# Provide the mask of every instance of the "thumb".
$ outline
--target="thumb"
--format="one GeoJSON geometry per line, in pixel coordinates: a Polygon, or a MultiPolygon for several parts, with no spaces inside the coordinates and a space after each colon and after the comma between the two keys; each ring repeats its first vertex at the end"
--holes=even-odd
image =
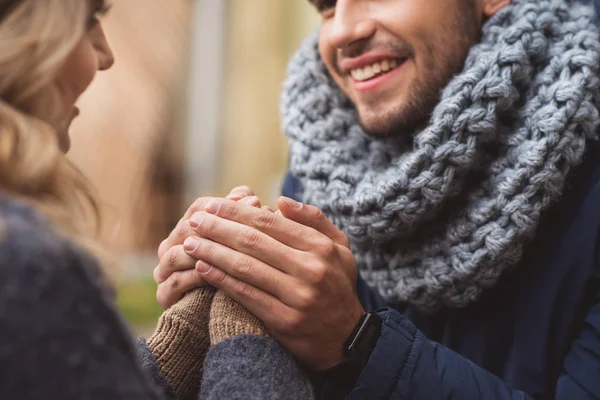
{"type": "Polygon", "coordinates": [[[288,197],[280,197],[278,201],[279,212],[285,217],[301,224],[312,228],[325,235],[338,244],[349,248],[349,242],[347,236],[340,230],[325,216],[321,210],[316,207],[300,203],[288,197]]]}

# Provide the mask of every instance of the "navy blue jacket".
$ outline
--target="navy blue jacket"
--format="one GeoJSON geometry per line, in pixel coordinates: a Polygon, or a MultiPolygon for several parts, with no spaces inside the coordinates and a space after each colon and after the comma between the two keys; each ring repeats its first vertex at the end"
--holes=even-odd
{"type": "MultiPolygon", "coordinates": [[[[490,399],[600,399],[600,145],[595,145],[589,152],[584,164],[573,174],[562,200],[545,215],[535,240],[530,243],[520,264],[495,287],[484,294],[480,301],[463,309],[446,310],[433,315],[422,314],[415,307],[404,305],[389,307],[359,279],[357,292],[366,310],[379,310],[384,320],[381,336],[362,374],[348,399],[490,399]]],[[[301,200],[302,186],[294,176],[288,175],[283,188],[284,195],[301,200]]]]}

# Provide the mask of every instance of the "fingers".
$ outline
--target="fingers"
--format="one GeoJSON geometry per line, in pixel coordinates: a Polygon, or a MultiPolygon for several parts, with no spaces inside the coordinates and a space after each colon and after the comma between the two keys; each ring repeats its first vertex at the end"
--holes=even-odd
{"type": "Polygon", "coordinates": [[[203,210],[210,201],[214,199],[213,197],[202,197],[195,200],[186,211],[183,217],[182,216],[182,221],[184,221],[190,218],[190,216],[199,211],[203,210]]]}
{"type": "Polygon", "coordinates": [[[179,271],[172,273],[167,280],[158,285],[156,297],[158,302],[165,311],[182,298],[185,293],[193,289],[204,286],[208,286],[204,276],[194,269],[189,269],[191,270],[179,271]]]}
{"type": "Polygon", "coordinates": [[[260,201],[258,197],[254,196],[250,196],[248,197],[242,198],[242,199],[238,201],[243,204],[251,206],[251,207],[262,208],[261,202],[260,201]]]}
{"type": "MultiPolygon", "coordinates": [[[[284,272],[293,275],[305,260],[303,251],[285,244],[253,227],[204,213],[196,213],[190,220],[190,224],[199,237],[208,239],[244,254],[248,255],[284,272]]],[[[274,214],[263,210],[247,207],[272,217],[274,214]]],[[[189,255],[195,258],[204,259],[196,253],[192,253],[186,248],[189,255]]]]}
{"type": "MultiPolygon", "coordinates": [[[[223,226],[233,226],[225,222],[234,222],[250,229],[237,228],[237,234],[243,233],[242,239],[247,241],[252,239],[259,240],[265,235],[288,247],[301,251],[310,251],[316,246],[322,246],[331,241],[328,237],[312,228],[288,219],[277,213],[273,213],[266,210],[250,207],[246,205],[223,199],[215,199],[208,203],[206,213],[198,212],[192,218],[206,218],[208,230],[224,229],[223,226]],[[212,215],[219,217],[216,221],[212,215]],[[257,231],[264,235],[257,235],[257,231]]],[[[204,235],[209,234],[203,230],[199,232],[196,226],[191,227],[203,236],[210,238],[224,244],[220,239],[204,235]]],[[[238,249],[242,251],[247,249],[238,249]]]]}
{"type": "Polygon", "coordinates": [[[292,199],[285,197],[280,197],[278,201],[278,206],[281,213],[287,218],[303,225],[308,226],[327,236],[336,243],[349,248],[349,242],[347,236],[340,230],[316,207],[299,203],[292,199]]]}
{"type": "Polygon", "coordinates": [[[167,280],[172,273],[185,270],[194,269],[196,260],[186,253],[183,245],[177,245],[168,250],[159,261],[158,265],[153,272],[153,277],[156,284],[160,284],[167,280]]]}
{"type": "Polygon", "coordinates": [[[158,251],[158,255],[159,259],[162,259],[166,252],[174,246],[181,245],[186,238],[194,234],[194,232],[189,224],[188,218],[179,221],[175,228],[172,230],[167,239],[164,240],[159,246],[158,251]]]}
{"type": "Polygon", "coordinates": [[[196,270],[202,273],[215,267],[242,282],[249,284],[286,302],[290,295],[281,289],[292,281],[291,277],[257,259],[210,240],[196,237],[194,237],[186,240],[186,246],[189,245],[188,252],[191,256],[200,260],[196,265],[196,270]]]}
{"type": "MultiPolygon", "coordinates": [[[[188,220],[193,214],[199,211],[203,211],[208,203],[215,198],[211,197],[201,197],[196,200],[188,209],[177,225],[170,234],[168,238],[163,241],[159,246],[158,251],[158,257],[161,259],[167,250],[176,245],[182,244],[185,239],[194,233],[189,230],[188,220]]],[[[239,201],[247,205],[260,208],[261,207],[261,203],[259,199],[249,187],[245,186],[239,186],[241,187],[234,188],[228,196],[228,199],[235,201],[239,201]]]]}
{"type": "Polygon", "coordinates": [[[249,284],[239,280],[233,277],[216,267],[212,267],[203,275],[205,280],[215,287],[221,290],[248,309],[251,313],[264,322],[268,326],[276,326],[282,323],[279,316],[295,314],[294,310],[283,303],[273,296],[249,284]]]}
{"type": "Polygon", "coordinates": [[[229,194],[226,198],[232,200],[236,201],[246,197],[255,196],[255,194],[252,189],[247,186],[238,186],[231,190],[229,194]]]}

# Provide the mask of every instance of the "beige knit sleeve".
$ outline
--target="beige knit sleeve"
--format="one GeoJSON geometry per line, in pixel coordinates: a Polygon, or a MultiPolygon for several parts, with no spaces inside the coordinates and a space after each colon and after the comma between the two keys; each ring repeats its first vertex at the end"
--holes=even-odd
{"type": "Polygon", "coordinates": [[[180,399],[185,400],[198,398],[202,376],[204,359],[210,345],[208,325],[210,308],[215,291],[213,287],[197,288],[188,293],[178,302],[164,313],[160,318],[155,332],[147,342],[148,347],[155,358],[158,368],[180,399]]]}
{"type": "Polygon", "coordinates": [[[222,291],[218,291],[215,295],[211,309],[209,327],[211,345],[214,345],[229,337],[245,334],[253,334],[268,337],[269,333],[264,323],[247,310],[244,306],[232,299],[222,291]]]}

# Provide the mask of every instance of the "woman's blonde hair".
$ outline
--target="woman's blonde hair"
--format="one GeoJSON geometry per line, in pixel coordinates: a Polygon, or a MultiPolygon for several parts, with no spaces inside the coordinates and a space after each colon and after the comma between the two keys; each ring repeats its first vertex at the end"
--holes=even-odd
{"type": "Polygon", "coordinates": [[[88,0],[21,0],[0,20],[0,189],[34,206],[63,233],[97,256],[102,253],[96,239],[99,228],[98,204],[86,178],[67,158],[60,147],[58,134],[49,121],[56,121],[64,111],[60,109],[59,92],[54,82],[58,71],[86,33],[91,4],[88,0]]]}

